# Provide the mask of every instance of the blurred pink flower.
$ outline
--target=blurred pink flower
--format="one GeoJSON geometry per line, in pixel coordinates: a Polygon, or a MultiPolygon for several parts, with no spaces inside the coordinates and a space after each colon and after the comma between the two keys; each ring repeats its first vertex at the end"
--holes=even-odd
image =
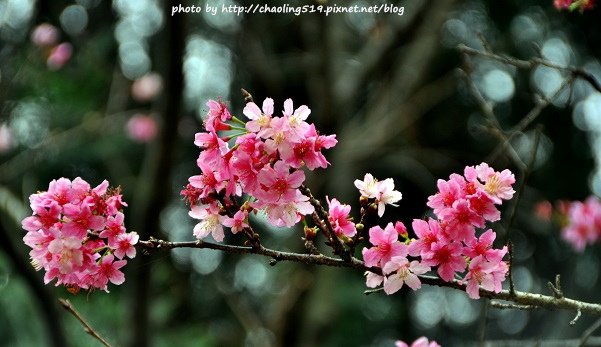
{"type": "Polygon", "coordinates": [[[64,66],[71,58],[73,49],[71,43],[64,42],[52,48],[52,49],[47,59],[47,65],[50,70],[58,70],[64,66]]]}
{"type": "Polygon", "coordinates": [[[131,92],[132,96],[136,101],[141,102],[147,102],[152,100],[162,91],[163,83],[162,77],[157,73],[151,72],[147,74],[134,81],[131,88],[131,92]]]}
{"type": "Polygon", "coordinates": [[[410,345],[402,341],[396,341],[395,343],[395,347],[440,347],[440,345],[435,341],[430,341],[425,337],[421,337],[416,340],[410,345]]]}
{"type": "Polygon", "coordinates": [[[4,153],[9,151],[13,146],[14,143],[12,134],[9,128],[6,124],[0,124],[0,153],[4,153]]]}
{"type": "Polygon", "coordinates": [[[58,29],[54,26],[48,23],[42,23],[35,27],[31,34],[30,38],[33,44],[41,48],[49,48],[55,46],[58,42],[60,34],[58,29]]]}
{"type": "Polygon", "coordinates": [[[541,220],[549,222],[552,218],[553,212],[553,206],[550,201],[544,200],[535,204],[534,208],[534,212],[537,217],[541,220]]]}
{"type": "Polygon", "coordinates": [[[136,114],[131,117],[127,123],[126,128],[128,134],[131,139],[138,142],[145,143],[149,142],[155,138],[158,131],[158,127],[156,122],[152,116],[141,114],[136,114]]]}

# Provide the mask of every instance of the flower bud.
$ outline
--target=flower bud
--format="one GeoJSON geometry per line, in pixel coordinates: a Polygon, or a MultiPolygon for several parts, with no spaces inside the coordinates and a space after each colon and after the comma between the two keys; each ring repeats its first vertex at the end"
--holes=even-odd
{"type": "Polygon", "coordinates": [[[408,238],[408,234],[407,229],[403,223],[399,221],[397,221],[394,226],[395,229],[401,238],[406,239],[408,238]]]}
{"type": "Polygon", "coordinates": [[[317,234],[317,227],[313,227],[313,228],[306,226],[304,228],[305,240],[308,241],[314,241],[317,234]]]}
{"type": "Polygon", "coordinates": [[[368,203],[369,199],[366,197],[364,196],[362,196],[359,198],[359,202],[361,206],[366,206],[368,203]]]}
{"type": "Polygon", "coordinates": [[[371,214],[376,214],[378,211],[378,205],[375,203],[370,203],[368,207],[368,213],[371,214]]]}

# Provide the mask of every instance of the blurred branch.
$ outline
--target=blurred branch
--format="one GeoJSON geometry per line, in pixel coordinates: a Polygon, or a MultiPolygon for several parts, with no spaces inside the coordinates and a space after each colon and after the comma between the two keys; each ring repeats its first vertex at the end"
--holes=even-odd
{"type": "MultiPolygon", "coordinates": [[[[171,175],[174,169],[175,154],[179,121],[182,115],[182,104],[184,85],[183,61],[186,37],[185,20],[181,18],[171,16],[166,19],[164,28],[157,37],[158,49],[156,58],[154,62],[158,68],[160,74],[165,77],[164,97],[157,106],[157,112],[161,117],[159,138],[147,151],[145,155],[143,167],[139,177],[134,203],[136,207],[134,211],[134,224],[141,237],[145,238],[158,235],[160,227],[159,222],[160,215],[171,195],[171,175]]],[[[132,293],[133,307],[131,311],[132,331],[131,347],[143,347],[151,345],[153,332],[150,327],[151,283],[152,271],[150,265],[143,266],[139,263],[134,278],[134,288],[132,293]]],[[[166,0],[163,4],[165,14],[169,12],[171,3],[166,0]]],[[[182,1],[185,7],[187,1],[182,1]]]]}
{"type": "Polygon", "coordinates": [[[0,248],[10,260],[16,271],[20,275],[31,290],[37,301],[49,339],[49,345],[59,347],[67,345],[61,318],[57,319],[59,315],[58,308],[48,288],[42,283],[22,251],[15,246],[16,242],[13,239],[12,234],[9,234],[7,228],[4,223],[11,219],[13,220],[15,225],[19,225],[22,218],[26,215],[25,208],[20,201],[6,188],[0,186],[0,220],[0,248]],[[10,218],[3,218],[7,216],[10,218]]]}
{"type": "MultiPolygon", "coordinates": [[[[148,240],[139,242],[139,246],[147,250],[183,248],[213,249],[230,253],[262,255],[280,261],[290,261],[316,265],[350,268],[381,274],[381,269],[366,267],[362,261],[354,257],[348,261],[323,255],[305,254],[279,251],[267,248],[261,245],[260,248],[254,247],[229,245],[225,244],[206,242],[201,240],[184,242],[172,242],[152,238],[148,240]]],[[[529,306],[534,308],[558,309],[586,313],[601,316],[601,304],[589,303],[565,297],[558,297],[518,291],[503,290],[498,293],[480,289],[480,297],[505,301],[521,306],[529,306]]],[[[464,291],[466,287],[457,280],[446,282],[436,276],[419,276],[423,284],[442,287],[446,287],[464,291]]]]}
{"type": "Polygon", "coordinates": [[[84,331],[101,342],[105,347],[111,347],[111,345],[103,338],[90,326],[79,312],[75,308],[68,299],[59,298],[58,300],[62,307],[75,317],[84,327],[84,331]]]}
{"type": "Polygon", "coordinates": [[[492,128],[487,128],[493,135],[497,137],[503,146],[502,148],[506,150],[509,157],[512,161],[520,170],[524,170],[525,165],[513,147],[509,145],[510,138],[506,136],[502,127],[498,121],[494,112],[493,105],[484,98],[471,77],[471,67],[468,60],[464,62],[465,65],[463,69],[465,79],[468,85],[470,92],[475,99],[482,113],[486,117],[492,128]]]}
{"type": "Polygon", "coordinates": [[[601,337],[591,337],[585,344],[581,344],[581,339],[564,339],[532,340],[490,340],[482,344],[481,346],[488,347],[530,347],[528,346],[537,347],[568,347],[591,346],[601,346],[601,337]]]}
{"type": "Polygon", "coordinates": [[[339,104],[345,104],[351,102],[361,88],[374,70],[382,65],[385,55],[403,41],[400,37],[406,32],[412,30],[417,27],[418,21],[422,19],[423,13],[429,8],[425,2],[417,1],[407,3],[405,11],[405,15],[400,18],[393,17],[387,25],[383,25],[382,32],[377,34],[372,34],[354,58],[346,63],[337,75],[334,88],[339,104]]]}
{"type": "Polygon", "coordinates": [[[530,60],[521,60],[511,57],[498,55],[488,51],[481,51],[459,44],[458,49],[464,56],[464,66],[463,68],[470,91],[476,100],[482,112],[492,125],[493,129],[487,129],[500,139],[500,144],[489,157],[488,162],[493,161],[501,152],[506,151],[515,164],[523,171],[526,167],[510,144],[514,136],[524,131],[541,113],[554,100],[569,86],[578,78],[584,79],[596,90],[601,91],[601,84],[589,73],[579,68],[562,66],[540,58],[533,58],[530,60]],[[535,101],[535,105],[525,117],[507,132],[504,131],[495,116],[492,103],[486,101],[471,78],[471,63],[469,59],[470,56],[479,56],[497,61],[523,69],[532,69],[538,66],[543,66],[555,69],[559,71],[569,73],[569,75],[554,93],[547,98],[541,97],[537,97],[535,101]]]}
{"type": "Polygon", "coordinates": [[[591,340],[591,335],[598,329],[601,327],[601,318],[596,321],[588,328],[584,331],[580,339],[580,343],[578,345],[579,347],[582,346],[586,346],[590,338],[591,340]]]}
{"type": "Polygon", "coordinates": [[[76,144],[75,139],[79,138],[88,133],[101,133],[105,126],[113,124],[121,118],[125,118],[127,115],[134,114],[140,110],[134,109],[105,116],[95,115],[89,118],[75,126],[66,130],[53,134],[45,138],[36,147],[24,149],[10,159],[0,165],[0,176],[4,181],[19,175],[34,166],[39,164],[36,154],[43,153],[49,149],[57,147],[68,147],[76,144]]]}
{"type": "MultiPolygon", "coordinates": [[[[346,162],[353,162],[367,158],[382,147],[385,143],[403,131],[433,107],[450,96],[455,90],[455,78],[452,74],[448,74],[430,83],[423,84],[425,77],[435,55],[439,40],[440,28],[446,19],[450,8],[454,5],[455,0],[445,0],[426,6],[427,10],[420,22],[415,24],[415,39],[407,43],[399,62],[394,70],[389,72],[388,83],[378,83],[379,87],[372,95],[364,107],[366,117],[353,117],[339,133],[339,142],[340,148],[334,153],[339,157],[332,160],[337,165],[346,162]],[[377,134],[377,136],[369,136],[365,134],[377,134]]],[[[347,170],[344,166],[341,170],[347,170]]]]}
{"type": "Polygon", "coordinates": [[[498,55],[490,52],[477,50],[461,44],[457,47],[459,51],[465,54],[475,56],[480,56],[494,60],[523,69],[532,69],[541,66],[547,67],[571,74],[573,77],[582,79],[589,83],[591,86],[599,92],[601,92],[601,83],[590,73],[581,68],[559,65],[544,59],[535,57],[529,60],[522,60],[507,56],[498,55]]]}

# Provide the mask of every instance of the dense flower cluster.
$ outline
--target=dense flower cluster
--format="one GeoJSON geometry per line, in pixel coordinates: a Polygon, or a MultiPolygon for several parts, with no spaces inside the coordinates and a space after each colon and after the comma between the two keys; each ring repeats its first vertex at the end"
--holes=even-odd
{"type": "Polygon", "coordinates": [[[565,214],[565,224],[561,230],[562,238],[572,245],[575,250],[580,251],[584,250],[587,244],[595,244],[601,237],[601,203],[598,198],[591,196],[584,201],[563,202],[559,214],[565,214]]]}
{"type": "MultiPolygon", "coordinates": [[[[304,169],[327,168],[328,162],[320,151],[333,147],[337,142],[334,135],[324,136],[319,134],[314,125],[305,122],[311,111],[305,104],[295,109],[291,99],[286,99],[281,117],[274,115],[274,101],[267,97],[260,108],[253,102],[247,103],[242,113],[250,120],[245,123],[233,116],[223,102],[211,100],[207,103],[209,110],[205,123],[205,132],[196,133],[195,144],[202,149],[197,162],[202,174],[190,177],[188,185],[182,192],[191,206],[190,216],[201,221],[194,227],[194,235],[200,240],[211,234],[215,240],[222,241],[224,237],[223,225],[229,226],[234,233],[245,228],[247,222],[248,211],[253,209],[264,210],[270,223],[275,226],[292,226],[301,220],[301,216],[315,212],[307,197],[299,190],[305,179],[304,169]],[[250,199],[240,207],[235,204],[234,197],[246,194],[250,199]],[[230,130],[238,133],[223,133],[230,130]]],[[[333,215],[337,222],[337,232],[350,235],[354,232],[345,220],[346,208],[333,199],[329,206],[337,211],[333,215]]]]}
{"type": "Polygon", "coordinates": [[[594,0],[554,0],[554,7],[559,10],[569,10],[571,11],[578,10],[582,11],[592,9],[594,6],[594,0]]]}
{"type": "MultiPolygon", "coordinates": [[[[484,228],[487,222],[493,222],[500,219],[500,211],[495,207],[513,196],[514,175],[508,170],[497,172],[484,163],[474,167],[465,167],[464,175],[452,174],[448,180],[438,180],[438,193],[429,197],[427,205],[432,208],[436,217],[427,220],[415,219],[411,225],[417,238],[408,240],[406,227],[400,222],[390,223],[383,229],[377,225],[369,229],[369,240],[373,247],[363,249],[363,255],[366,266],[382,268],[383,276],[368,271],[366,285],[373,288],[384,283],[384,290],[388,295],[396,292],[405,284],[415,290],[422,286],[418,276],[427,272],[433,267],[437,267],[437,273],[441,279],[448,282],[453,280],[456,275],[467,272],[462,278],[462,283],[467,283],[466,290],[469,296],[475,299],[479,298],[479,288],[499,292],[509,267],[502,259],[507,252],[507,248],[497,249],[492,248],[496,235],[492,229],[485,230],[478,238],[475,230],[484,228]],[[407,240],[403,243],[399,240],[399,236],[407,240]]],[[[364,198],[373,193],[364,188],[375,185],[371,182],[372,177],[367,177],[363,184],[356,185],[364,198]]]]}
{"type": "Polygon", "coordinates": [[[78,177],[72,181],[62,178],[51,181],[48,191],[30,195],[30,204],[34,214],[22,220],[22,227],[28,231],[23,240],[31,248],[30,255],[35,270],[45,269],[44,282],[48,283],[56,279],[56,286],[63,284],[75,292],[81,288],[86,289],[98,288],[107,291],[108,282],[118,285],[124,283],[124,275],[120,270],[127,262],[125,257],[133,258],[137,254],[134,246],[138,241],[138,235],[134,232],[126,233],[122,208],[127,205],[123,200],[119,189],[110,189],[106,180],[96,187],[92,189],[86,181],[78,177]]]}
{"type": "Polygon", "coordinates": [[[410,345],[402,341],[396,341],[395,343],[395,347],[441,347],[438,343],[434,341],[430,341],[425,337],[421,337],[417,339],[410,345]]]}

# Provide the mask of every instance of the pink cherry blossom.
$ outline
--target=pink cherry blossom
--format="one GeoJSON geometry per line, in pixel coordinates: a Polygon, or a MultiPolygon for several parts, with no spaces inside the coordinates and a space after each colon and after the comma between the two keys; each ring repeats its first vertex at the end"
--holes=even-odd
{"type": "Polygon", "coordinates": [[[293,111],[293,103],[292,99],[287,99],[284,103],[283,119],[285,120],[286,125],[285,129],[287,129],[285,133],[290,142],[297,142],[304,137],[304,135],[309,129],[309,124],[304,121],[309,117],[311,111],[306,105],[302,105],[293,111]]]}
{"type": "Polygon", "coordinates": [[[105,225],[105,229],[99,233],[99,237],[106,238],[109,244],[112,244],[119,235],[124,234],[126,230],[124,226],[124,214],[120,212],[115,213],[117,214],[107,217],[105,225]]]}
{"type": "Polygon", "coordinates": [[[495,203],[499,204],[503,200],[511,199],[515,192],[511,187],[515,182],[515,177],[510,171],[506,169],[501,172],[497,172],[495,171],[485,163],[481,163],[480,165],[476,166],[476,170],[478,177],[484,184],[484,189],[491,197],[495,203]]]}
{"type": "Polygon", "coordinates": [[[465,255],[471,258],[474,258],[478,256],[483,256],[487,260],[493,262],[498,262],[504,257],[507,252],[507,247],[505,246],[501,249],[492,249],[493,243],[496,237],[496,233],[491,229],[489,229],[481,235],[478,239],[474,238],[466,242],[466,246],[464,250],[465,255]]]}
{"type": "Polygon", "coordinates": [[[508,269],[507,265],[501,261],[492,262],[487,260],[482,256],[477,256],[471,260],[468,272],[462,283],[467,281],[466,291],[471,299],[480,299],[479,290],[480,286],[484,289],[489,291],[500,292],[502,288],[501,283],[505,279],[505,275],[508,269]]]}
{"type": "MultiPolygon", "coordinates": [[[[122,268],[126,264],[126,260],[114,260],[114,256],[111,254],[103,257],[97,275],[96,283],[100,284],[104,283],[104,288],[109,281],[114,284],[118,285],[122,284],[125,280],[124,274],[118,269],[122,268]]],[[[98,287],[102,288],[102,285],[98,286],[98,287]]]]}
{"type": "Polygon", "coordinates": [[[300,221],[302,215],[307,215],[314,212],[314,206],[309,202],[309,198],[296,189],[296,196],[291,201],[283,202],[271,203],[257,202],[252,206],[260,209],[264,208],[268,218],[268,222],[274,226],[283,227],[291,227],[300,221]]]}
{"type": "Polygon", "coordinates": [[[190,217],[201,220],[194,228],[193,235],[200,240],[206,238],[210,233],[214,239],[219,242],[223,241],[224,237],[224,232],[222,222],[224,218],[220,213],[220,208],[214,204],[208,204],[210,205],[192,206],[191,210],[189,213],[190,217]]]}
{"type": "Polygon", "coordinates": [[[481,216],[487,221],[494,222],[500,220],[501,216],[500,212],[494,204],[494,201],[484,192],[479,190],[475,193],[467,198],[469,204],[469,208],[477,215],[481,216]]]}
{"type": "Polygon", "coordinates": [[[246,221],[248,217],[248,212],[240,210],[235,213],[233,218],[226,216],[223,220],[222,224],[227,227],[231,228],[232,233],[235,234],[245,228],[249,227],[246,221]]]}
{"type": "Polygon", "coordinates": [[[357,179],[354,182],[355,187],[358,189],[362,197],[369,198],[376,198],[379,193],[378,182],[371,174],[367,173],[364,177],[363,181],[357,179]]]}
{"type": "Polygon", "coordinates": [[[123,275],[118,269],[125,265],[126,260],[113,262],[112,255],[134,257],[136,252],[133,246],[138,240],[137,234],[133,233],[125,234],[124,217],[120,210],[126,204],[122,199],[119,189],[111,189],[107,180],[93,188],[84,180],[78,177],[72,181],[62,178],[51,181],[47,192],[41,192],[30,196],[33,215],[22,220],[23,228],[29,232],[22,238],[26,245],[31,247],[30,256],[35,270],[45,270],[44,278],[45,284],[55,280],[57,285],[64,285],[76,291],[80,288],[89,289],[97,288],[108,291],[107,283],[121,284],[124,279],[123,275]]]}
{"type": "Polygon", "coordinates": [[[205,128],[209,131],[213,131],[215,132],[225,130],[230,130],[231,126],[225,122],[233,118],[232,117],[226,104],[221,101],[210,100],[205,104],[209,107],[209,111],[205,120],[205,128]]]}
{"type": "Polygon", "coordinates": [[[242,113],[251,120],[246,123],[246,129],[251,132],[257,133],[261,137],[265,137],[265,132],[270,126],[271,122],[271,118],[273,114],[274,108],[274,101],[270,98],[266,98],[262,105],[262,110],[253,102],[247,103],[242,113]]]}
{"type": "Polygon", "coordinates": [[[114,254],[116,258],[122,259],[126,256],[133,259],[136,255],[135,243],[136,245],[139,239],[139,235],[135,232],[131,232],[129,233],[123,233],[118,235],[112,244],[109,243],[109,247],[114,248],[114,254]]]}
{"type": "Polygon", "coordinates": [[[330,200],[327,199],[329,207],[329,221],[335,232],[338,236],[343,235],[347,237],[352,237],[356,234],[356,230],[355,225],[349,218],[351,207],[350,205],[342,204],[336,199],[334,198],[330,200]]]}
{"type": "Polygon", "coordinates": [[[460,240],[468,240],[474,237],[475,229],[474,227],[484,227],[484,218],[471,209],[467,200],[462,199],[455,201],[451,209],[446,209],[441,216],[441,220],[446,221],[448,224],[447,231],[451,239],[460,240]]]}
{"type": "Polygon", "coordinates": [[[423,264],[416,260],[409,262],[407,258],[403,256],[397,256],[390,258],[392,259],[383,266],[383,271],[387,276],[384,281],[384,292],[389,295],[396,292],[402,288],[403,284],[407,284],[411,289],[416,290],[422,287],[418,276],[427,272],[430,271],[430,267],[423,264]]]}
{"type": "Polygon", "coordinates": [[[375,288],[382,284],[384,280],[384,276],[379,275],[370,271],[366,271],[365,273],[366,279],[366,286],[370,288],[375,288]]]}
{"type": "Polygon", "coordinates": [[[365,265],[369,267],[376,266],[382,266],[391,260],[391,258],[395,256],[406,256],[408,253],[408,247],[404,244],[398,242],[398,234],[392,223],[388,223],[385,229],[375,226],[369,229],[369,241],[375,247],[367,248],[363,248],[362,252],[365,265]]]}
{"type": "Polygon", "coordinates": [[[383,216],[385,209],[385,205],[389,204],[393,206],[397,206],[395,203],[399,201],[402,197],[402,194],[398,191],[394,190],[394,181],[391,177],[377,183],[378,192],[375,198],[378,205],[378,216],[381,217],[383,216]]]}
{"type": "Polygon", "coordinates": [[[197,163],[200,167],[201,163],[204,165],[212,166],[216,168],[221,168],[224,163],[224,155],[229,152],[229,145],[223,139],[218,136],[216,132],[212,132],[208,133],[196,133],[194,144],[203,149],[200,154],[197,163]]]}
{"type": "Polygon", "coordinates": [[[444,213],[445,210],[450,209],[457,200],[463,196],[462,188],[461,183],[464,180],[459,176],[454,176],[448,181],[439,179],[437,183],[438,188],[439,192],[429,197],[428,200],[427,206],[431,207],[436,215],[439,216],[444,213]]]}
{"type": "Polygon", "coordinates": [[[422,257],[422,263],[429,266],[438,266],[437,271],[441,279],[447,282],[453,280],[455,273],[464,271],[466,267],[466,261],[462,254],[462,246],[461,242],[451,241],[449,242],[437,242],[432,244],[431,251],[426,253],[426,257],[422,257]]]}
{"type": "Polygon", "coordinates": [[[262,201],[269,203],[274,203],[279,202],[284,203],[293,200],[296,196],[296,192],[305,179],[304,171],[297,170],[290,173],[289,166],[282,161],[279,161],[274,164],[274,167],[266,166],[258,173],[258,181],[262,188],[261,190],[256,192],[258,198],[262,201]]]}
{"type": "Polygon", "coordinates": [[[408,249],[410,255],[423,257],[431,254],[432,244],[439,242],[447,242],[443,234],[439,223],[437,220],[430,218],[427,222],[420,219],[415,219],[412,224],[413,229],[418,238],[412,241],[408,249]]]}
{"type": "Polygon", "coordinates": [[[67,221],[63,227],[63,232],[67,235],[76,236],[82,238],[86,236],[88,230],[99,231],[103,229],[105,225],[105,221],[103,217],[94,215],[89,207],[85,205],[80,206],[71,204],[65,204],[63,211],[66,218],[67,216],[67,221]]]}

